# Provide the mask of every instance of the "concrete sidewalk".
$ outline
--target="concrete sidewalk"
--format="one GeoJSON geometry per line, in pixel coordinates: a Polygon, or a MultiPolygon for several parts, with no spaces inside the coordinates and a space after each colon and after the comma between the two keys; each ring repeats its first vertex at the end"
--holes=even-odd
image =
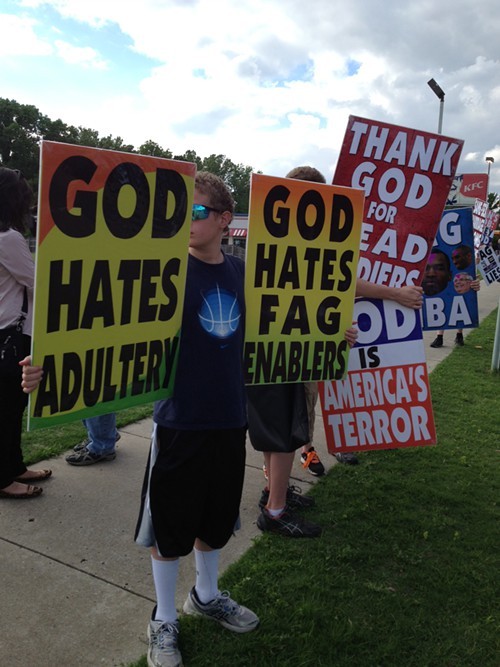
{"type": "MultiPolygon", "coordinates": [[[[148,452],[151,421],[147,420],[122,428],[116,461],[82,468],[67,465],[62,457],[41,463],[40,467],[53,468],[53,477],[44,483],[45,491],[41,498],[31,501],[0,501],[0,573],[2,607],[0,637],[0,664],[12,667],[115,667],[131,664],[147,651],[146,628],[154,603],[154,592],[148,551],[135,545],[132,540],[138,510],[141,485],[148,452]]],[[[256,453],[249,444],[247,448],[247,463],[244,493],[241,509],[242,528],[222,553],[221,570],[242,555],[260,533],[254,524],[258,514],[257,503],[264,484],[261,455],[256,453]]],[[[435,350],[429,347],[435,332],[423,334],[429,370],[433,369],[453,348],[454,332],[445,333],[445,347],[435,350]]],[[[480,319],[488,315],[500,302],[500,282],[479,291],[480,319]]],[[[194,581],[194,564],[191,556],[182,560],[177,602],[180,607],[194,581]]],[[[336,464],[335,459],[327,454],[322,420],[317,418],[315,445],[327,469],[336,464]]],[[[293,471],[294,481],[306,492],[316,479],[302,469],[297,456],[293,471]]],[[[224,484],[224,473],[221,469],[220,478],[213,483],[224,484]]]]}

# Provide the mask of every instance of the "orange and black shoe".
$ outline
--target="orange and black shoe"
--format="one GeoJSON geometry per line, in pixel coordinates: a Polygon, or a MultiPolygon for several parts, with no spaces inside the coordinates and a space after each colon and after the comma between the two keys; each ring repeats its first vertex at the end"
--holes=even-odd
{"type": "Polygon", "coordinates": [[[309,447],[308,452],[301,452],[301,460],[303,468],[307,469],[312,475],[317,476],[321,476],[325,474],[325,469],[313,447],[309,447]]]}

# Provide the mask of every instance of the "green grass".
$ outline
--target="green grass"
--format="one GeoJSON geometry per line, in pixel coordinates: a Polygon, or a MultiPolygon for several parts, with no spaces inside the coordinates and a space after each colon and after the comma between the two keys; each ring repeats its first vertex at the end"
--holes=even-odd
{"type": "MultiPolygon", "coordinates": [[[[498,526],[500,415],[499,395],[500,375],[490,370],[496,311],[468,336],[465,347],[454,350],[430,376],[438,438],[438,446],[360,454],[360,466],[336,466],[312,490],[318,506],[307,514],[325,527],[321,539],[293,541],[270,535],[259,536],[252,548],[221,577],[220,586],[258,613],[262,623],[257,631],[240,636],[199,618],[181,617],[181,648],[186,667],[493,667],[500,666],[498,560],[499,533],[498,526]]],[[[131,667],[147,667],[145,657],[131,667]]]]}

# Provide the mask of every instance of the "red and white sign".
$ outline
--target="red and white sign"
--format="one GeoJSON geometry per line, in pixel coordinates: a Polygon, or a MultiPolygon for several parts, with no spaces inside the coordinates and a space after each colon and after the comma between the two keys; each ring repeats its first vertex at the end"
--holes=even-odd
{"type": "Polygon", "coordinates": [[[358,321],[359,339],[349,356],[349,371],[345,379],[320,384],[320,394],[327,446],[330,453],[386,449],[436,444],[436,435],[419,312],[398,305],[395,301],[361,299],[355,303],[354,318],[358,321]]]}
{"type": "Polygon", "coordinates": [[[396,287],[420,283],[458,163],[463,145],[462,140],[351,116],[349,121],[334,177],[333,184],[365,189],[365,205],[358,276],[374,283],[396,287]]]}
{"type": "MultiPolygon", "coordinates": [[[[464,141],[350,116],[334,179],[335,184],[362,188],[366,192],[358,276],[373,283],[394,287],[420,285],[462,150],[464,141]]],[[[351,351],[346,379],[321,384],[320,393],[328,449],[331,453],[404,447],[435,444],[436,438],[419,311],[401,307],[394,301],[360,299],[356,301],[353,319],[357,321],[359,336],[356,346],[351,351]]]]}
{"type": "Polygon", "coordinates": [[[488,178],[487,174],[479,173],[471,174],[457,174],[453,180],[446,204],[448,206],[473,206],[476,199],[487,200],[487,192],[488,178]]]}

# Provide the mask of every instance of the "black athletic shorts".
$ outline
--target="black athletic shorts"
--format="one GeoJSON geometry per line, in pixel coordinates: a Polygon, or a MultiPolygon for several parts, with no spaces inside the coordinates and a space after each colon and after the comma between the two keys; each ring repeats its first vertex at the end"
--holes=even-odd
{"type": "Polygon", "coordinates": [[[229,541],[238,518],[244,478],[246,428],[202,431],[175,430],[157,426],[157,435],[159,450],[151,472],[149,499],[154,535],[160,554],[164,557],[184,556],[191,552],[197,537],[214,549],[222,548],[229,541]]]}
{"type": "Polygon", "coordinates": [[[304,384],[282,384],[247,386],[248,425],[249,437],[254,450],[262,452],[271,452],[290,453],[309,442],[309,429],[308,414],[304,384]]]}

